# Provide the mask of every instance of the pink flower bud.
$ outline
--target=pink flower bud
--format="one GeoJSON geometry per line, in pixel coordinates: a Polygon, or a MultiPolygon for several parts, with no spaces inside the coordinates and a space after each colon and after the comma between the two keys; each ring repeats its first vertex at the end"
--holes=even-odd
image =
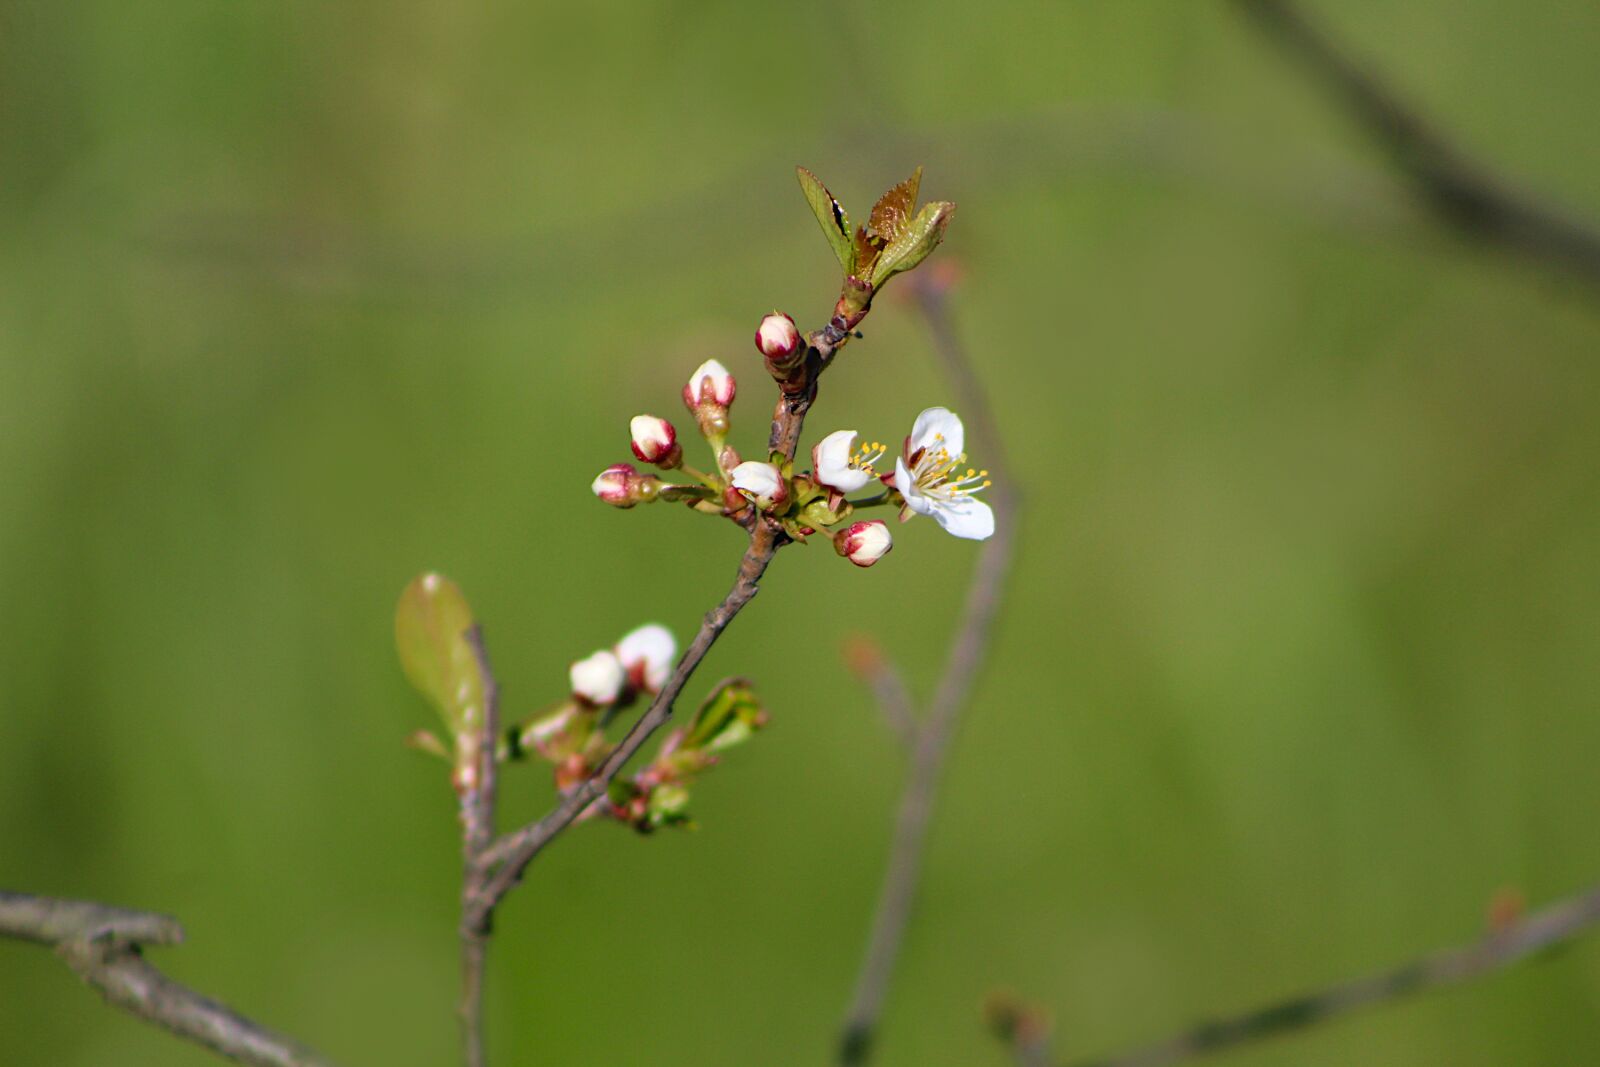
{"type": "Polygon", "coordinates": [[[675,429],[669,421],[652,415],[637,415],[630,421],[631,447],[633,452],[641,461],[667,468],[676,467],[682,458],[682,450],[678,443],[675,429]]]}
{"type": "Polygon", "coordinates": [[[858,567],[870,567],[890,551],[892,547],[892,538],[888,525],[880,520],[854,522],[836,535],[834,541],[836,551],[858,567]]]}
{"type": "Polygon", "coordinates": [[[719,407],[725,411],[733,402],[736,392],[736,381],[729,371],[717,360],[711,359],[703,363],[691,376],[683,391],[684,404],[693,413],[704,407],[719,407]]]}
{"type": "Polygon", "coordinates": [[[774,464],[757,461],[746,461],[735,467],[730,473],[731,486],[742,496],[764,510],[772,510],[784,503],[788,497],[788,488],[784,478],[774,464]]]}
{"type": "Polygon", "coordinates": [[[654,476],[642,474],[630,464],[622,463],[607,468],[593,481],[591,488],[595,495],[604,502],[620,508],[629,508],[639,503],[653,501],[658,494],[661,484],[654,476]]]}
{"type": "Polygon", "coordinates": [[[617,655],[609,650],[601,650],[586,658],[572,664],[569,670],[569,678],[573,695],[593,705],[602,706],[611,704],[617,700],[627,680],[627,674],[617,655]]]}
{"type": "Polygon", "coordinates": [[[783,367],[793,366],[793,358],[802,348],[802,338],[791,316],[776,311],[762,318],[755,336],[756,347],[768,361],[783,367]]]}

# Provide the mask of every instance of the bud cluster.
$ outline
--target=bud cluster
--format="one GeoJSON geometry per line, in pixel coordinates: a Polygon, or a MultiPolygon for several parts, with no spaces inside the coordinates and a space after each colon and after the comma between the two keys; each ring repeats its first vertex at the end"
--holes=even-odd
{"type": "MultiPolygon", "coordinates": [[[[535,756],[552,765],[556,788],[565,795],[590,778],[616,748],[607,731],[619,714],[644,699],[656,696],[669,678],[677,657],[677,642],[669,630],[657,623],[635,628],[615,645],[573,662],[569,669],[569,697],[554,707],[530,717],[507,731],[501,757],[519,761],[535,756]]],[[[613,780],[607,795],[584,813],[584,817],[610,817],[643,831],[686,822],[690,783],[717,761],[716,752],[742,740],[767,721],[747,681],[721,682],[688,729],[671,733],[652,762],[631,778],[613,780]]]]}

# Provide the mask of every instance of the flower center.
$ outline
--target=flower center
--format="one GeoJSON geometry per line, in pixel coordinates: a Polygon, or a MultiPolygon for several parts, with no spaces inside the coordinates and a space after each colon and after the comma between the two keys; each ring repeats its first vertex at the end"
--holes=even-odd
{"type": "Polygon", "coordinates": [[[878,475],[874,464],[883,458],[888,450],[884,444],[875,441],[863,445],[852,455],[847,464],[850,469],[862,471],[873,476],[878,475]]]}
{"type": "Polygon", "coordinates": [[[973,494],[991,486],[987,470],[976,470],[970,467],[958,475],[961,465],[966,463],[967,457],[965,453],[952,457],[943,445],[943,435],[936,435],[931,445],[916,453],[911,464],[913,477],[919,489],[928,494],[949,500],[973,494]]]}

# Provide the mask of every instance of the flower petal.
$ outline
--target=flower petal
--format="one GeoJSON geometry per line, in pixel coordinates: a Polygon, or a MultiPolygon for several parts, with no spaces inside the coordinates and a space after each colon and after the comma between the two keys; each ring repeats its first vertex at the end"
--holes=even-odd
{"type": "Polygon", "coordinates": [[[947,532],[962,539],[985,540],[993,534],[995,527],[993,511],[985,502],[968,497],[959,497],[948,503],[940,503],[931,514],[947,532]]]}
{"type": "Polygon", "coordinates": [[[925,515],[934,514],[935,502],[918,487],[912,474],[902,457],[896,457],[895,488],[901,493],[907,505],[912,511],[925,515]]]}
{"type": "Polygon", "coordinates": [[[816,478],[820,484],[845,493],[853,492],[861,488],[871,480],[871,475],[865,471],[849,466],[859,434],[851,430],[841,430],[827,435],[813,448],[813,458],[816,478]]]}
{"type": "Polygon", "coordinates": [[[909,449],[913,455],[920,450],[942,448],[953,458],[964,452],[964,428],[960,418],[947,408],[935,407],[925,410],[916,417],[910,438],[909,449]]]}

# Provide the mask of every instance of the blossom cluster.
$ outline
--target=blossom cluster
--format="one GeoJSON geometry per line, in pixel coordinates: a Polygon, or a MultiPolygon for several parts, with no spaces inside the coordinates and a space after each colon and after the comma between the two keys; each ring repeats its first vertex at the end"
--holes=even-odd
{"type": "MultiPolygon", "coordinates": [[[[600,500],[621,508],[673,499],[701,512],[726,517],[748,527],[757,521],[773,524],[796,542],[825,531],[840,555],[860,567],[872,566],[893,548],[893,536],[885,520],[859,517],[861,512],[880,507],[897,508],[902,522],[916,515],[929,516],[956,537],[983,540],[994,532],[993,511],[976,494],[989,485],[986,472],[966,465],[964,425],[954,412],[938,406],[921,411],[891,464],[889,447],[877,442],[863,444],[856,430],[841,430],[825,435],[811,451],[812,467],[798,472],[783,454],[745,460],[728,442],[730,410],[738,391],[736,380],[723,364],[711,358],[694,371],[683,389],[683,403],[709,448],[713,463],[705,472],[686,464],[677,430],[668,419],[646,413],[630,421],[631,449],[637,460],[665,472],[677,472],[686,481],[667,481],[630,463],[614,464],[595,478],[591,489],[600,500]]],[[[786,369],[808,345],[788,316],[774,311],[759,323],[755,344],[775,374],[786,369]]]]}

